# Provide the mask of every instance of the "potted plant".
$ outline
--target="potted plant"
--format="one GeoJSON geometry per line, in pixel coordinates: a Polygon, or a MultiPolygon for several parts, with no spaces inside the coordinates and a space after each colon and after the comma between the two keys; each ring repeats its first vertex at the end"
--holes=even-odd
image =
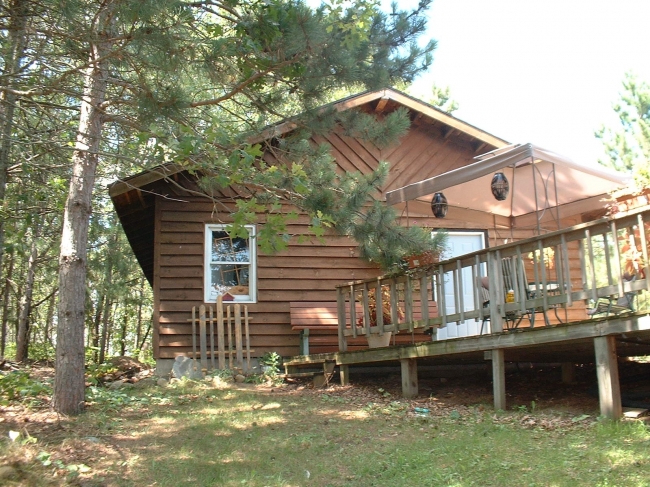
{"type": "Polygon", "coordinates": [[[410,255],[405,258],[409,269],[413,269],[423,267],[427,267],[439,262],[439,253],[432,251],[426,251],[421,253],[410,255]]]}
{"type": "MultiPolygon", "coordinates": [[[[368,306],[370,322],[370,328],[377,327],[377,320],[378,312],[382,312],[383,325],[392,325],[392,317],[390,301],[390,291],[386,288],[382,288],[381,293],[381,303],[378,307],[376,289],[370,289],[368,293],[368,306]]],[[[380,335],[378,331],[366,336],[370,348],[376,348],[388,346],[393,333],[388,331],[380,335]]],[[[397,311],[398,319],[404,319],[404,313],[398,305],[397,311]]],[[[358,319],[358,324],[363,326],[363,316],[358,319]]]]}

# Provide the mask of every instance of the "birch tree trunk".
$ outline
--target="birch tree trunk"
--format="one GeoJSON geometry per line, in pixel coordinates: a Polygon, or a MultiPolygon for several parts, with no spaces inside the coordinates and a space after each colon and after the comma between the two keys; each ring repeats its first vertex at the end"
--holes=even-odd
{"type": "Polygon", "coordinates": [[[106,351],[108,347],[109,333],[109,321],[112,317],[112,309],[113,303],[107,299],[105,303],[103,314],[101,331],[99,349],[98,363],[101,364],[105,362],[106,356],[106,351]]]}
{"type": "Polygon", "coordinates": [[[86,282],[87,246],[92,193],[95,180],[102,129],[102,113],[101,106],[106,96],[108,72],[106,56],[110,47],[109,34],[106,30],[111,2],[106,1],[97,17],[90,36],[90,48],[89,67],[85,72],[84,92],[80,107],[79,125],[72,160],[73,170],[65,210],[59,264],[59,302],[56,353],[56,370],[53,399],[54,410],[66,414],[78,414],[84,410],[84,321],[86,282]]]}
{"type": "Polygon", "coordinates": [[[30,254],[28,262],[27,275],[24,291],[20,301],[20,307],[16,340],[16,362],[24,362],[28,359],[29,341],[29,316],[31,311],[34,283],[38,253],[38,241],[40,237],[39,227],[41,222],[37,222],[33,230],[30,254]]]}
{"type": "Polygon", "coordinates": [[[13,269],[15,260],[10,253],[10,258],[7,273],[5,277],[5,285],[3,290],[2,305],[2,317],[0,341],[0,357],[4,357],[7,338],[7,328],[9,316],[9,303],[11,287],[11,280],[13,276],[13,269]]]}

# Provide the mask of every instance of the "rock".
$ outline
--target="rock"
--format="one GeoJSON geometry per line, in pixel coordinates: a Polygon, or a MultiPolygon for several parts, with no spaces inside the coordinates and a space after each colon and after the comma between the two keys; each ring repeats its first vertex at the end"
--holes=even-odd
{"type": "Polygon", "coordinates": [[[170,384],[176,384],[181,382],[180,379],[174,377],[170,379],[170,384]]]}
{"type": "Polygon", "coordinates": [[[212,384],[215,388],[219,389],[223,389],[228,387],[229,385],[228,381],[223,378],[219,376],[217,376],[213,378],[212,384]]]}
{"type": "Polygon", "coordinates": [[[117,390],[123,387],[126,381],[124,380],[118,380],[113,382],[107,387],[111,390],[117,390]]]}
{"type": "Polygon", "coordinates": [[[131,377],[141,372],[146,369],[146,366],[137,360],[132,357],[124,356],[120,356],[116,357],[112,357],[108,362],[120,371],[120,375],[124,375],[128,377],[131,377]]]}
{"type": "Polygon", "coordinates": [[[173,365],[172,369],[172,373],[174,377],[179,379],[183,377],[194,380],[198,380],[203,378],[202,372],[199,370],[194,370],[194,361],[188,357],[182,356],[177,356],[173,365]]]}
{"type": "Polygon", "coordinates": [[[163,378],[161,378],[156,382],[157,386],[162,387],[166,387],[169,383],[169,381],[163,378]]]}
{"type": "Polygon", "coordinates": [[[14,467],[7,465],[3,465],[5,466],[0,466],[0,480],[6,480],[17,479],[19,476],[19,471],[14,467]]]}
{"type": "Polygon", "coordinates": [[[246,379],[244,375],[240,374],[236,374],[234,378],[236,383],[243,383],[245,380],[246,379]]]}

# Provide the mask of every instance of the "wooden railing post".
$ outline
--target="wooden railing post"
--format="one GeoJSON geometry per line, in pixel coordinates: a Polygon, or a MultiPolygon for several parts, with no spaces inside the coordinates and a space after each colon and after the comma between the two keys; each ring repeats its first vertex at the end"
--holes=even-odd
{"type": "Polygon", "coordinates": [[[642,247],[643,265],[644,274],[646,281],[646,289],[650,292],[650,262],[648,262],[648,246],[646,236],[644,220],[642,213],[637,216],[637,226],[639,230],[640,238],[642,247]]]}
{"type": "Polygon", "coordinates": [[[411,332],[413,331],[413,301],[412,282],[411,278],[407,274],[405,284],[405,311],[406,321],[408,324],[408,331],[411,332]]]}
{"type": "MultiPolygon", "coordinates": [[[[339,351],[347,351],[347,339],[345,335],[346,323],[346,318],[345,295],[342,287],[337,287],[337,302],[338,324],[338,333],[339,351]]],[[[356,327],[355,323],[352,323],[352,327],[355,328],[356,327]]],[[[353,297],[350,299],[353,300],[353,297]]]]}
{"type": "Polygon", "coordinates": [[[501,275],[501,265],[499,253],[488,252],[488,275],[489,285],[490,307],[490,313],[491,329],[492,333],[499,333],[503,331],[502,302],[501,284],[502,280],[501,275]]]}

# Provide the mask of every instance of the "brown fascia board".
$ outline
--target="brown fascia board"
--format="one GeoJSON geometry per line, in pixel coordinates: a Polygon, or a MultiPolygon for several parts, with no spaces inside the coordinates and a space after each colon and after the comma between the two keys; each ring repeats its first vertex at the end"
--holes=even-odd
{"type": "MultiPolygon", "coordinates": [[[[431,105],[392,88],[383,89],[351,96],[335,102],[324,107],[333,107],[338,111],[343,111],[361,106],[377,100],[391,100],[425,116],[442,123],[450,127],[450,132],[455,129],[476,139],[481,143],[485,143],[497,148],[505,147],[510,143],[461,120],[431,105]]],[[[295,129],[297,124],[291,121],[287,121],[269,128],[256,137],[251,139],[251,143],[257,143],[270,138],[283,135],[295,129]]]]}
{"type": "Polygon", "coordinates": [[[108,185],[109,196],[112,198],[128,192],[134,189],[139,189],[146,185],[176,174],[184,170],[183,167],[173,163],[160,165],[148,170],[142,172],[116,181],[108,185]]]}
{"type": "MultiPolygon", "coordinates": [[[[496,148],[501,148],[507,146],[508,142],[467,123],[427,103],[421,101],[411,96],[391,88],[379,90],[353,95],[337,101],[323,107],[333,107],[338,111],[353,109],[377,100],[391,100],[403,106],[448,126],[451,131],[456,130],[472,137],[482,144],[488,144],[496,148]]],[[[184,167],[171,163],[116,181],[109,186],[109,195],[113,197],[138,188],[182,171],[184,167]]],[[[276,137],[284,135],[297,128],[297,124],[290,119],[264,130],[258,135],[249,139],[249,143],[254,144],[276,137]]]]}

